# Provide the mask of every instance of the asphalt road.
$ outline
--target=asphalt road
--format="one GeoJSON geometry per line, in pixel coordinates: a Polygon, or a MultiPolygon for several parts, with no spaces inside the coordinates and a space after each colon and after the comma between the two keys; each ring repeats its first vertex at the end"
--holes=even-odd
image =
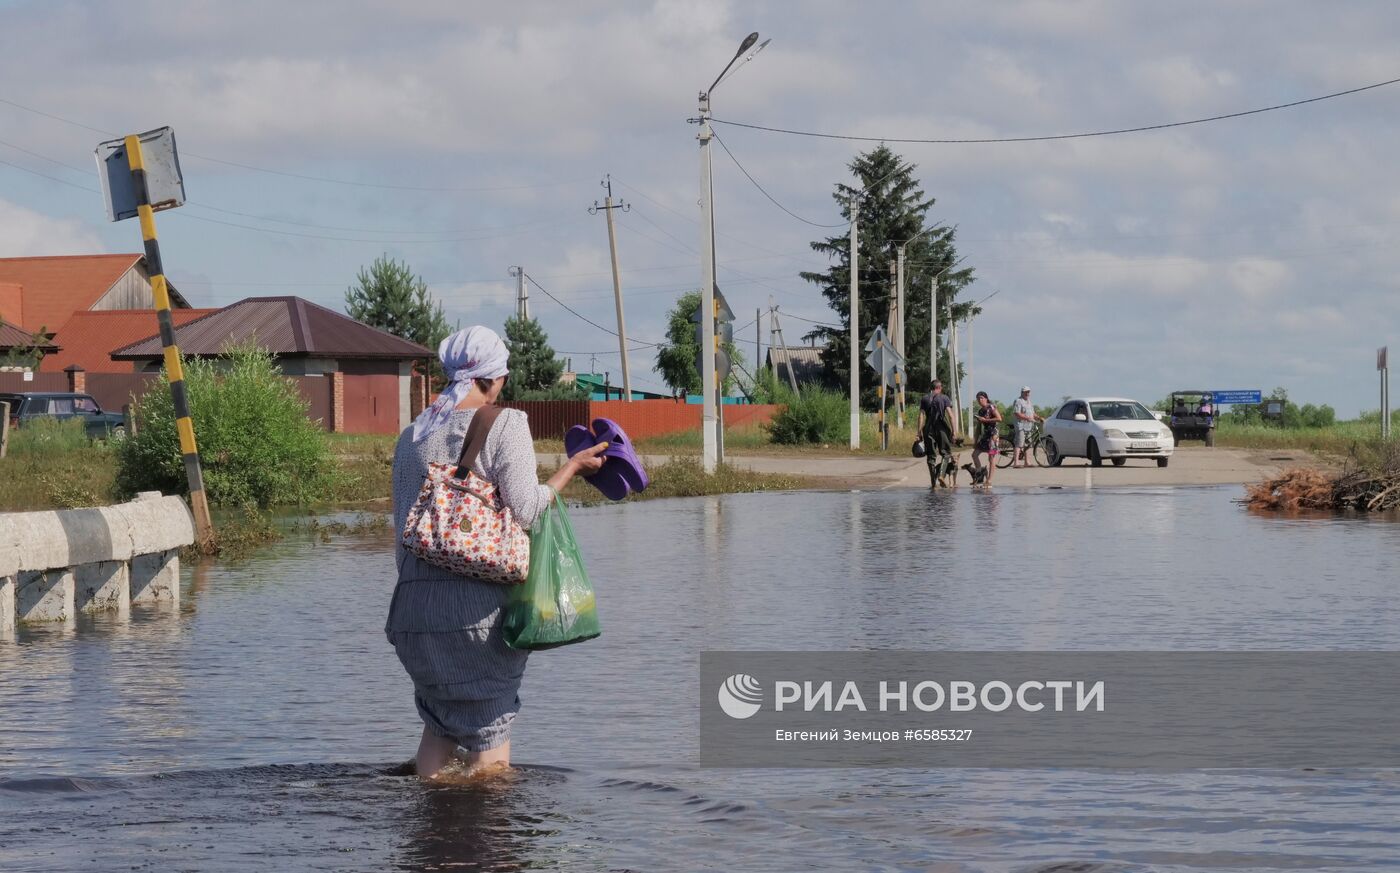
{"type": "MultiPolygon", "coordinates": [[[[1098,487],[1154,485],[1189,486],[1253,483],[1280,468],[1313,460],[1307,452],[1296,450],[1253,450],[1186,446],[1177,448],[1167,468],[1159,468],[1153,460],[1129,460],[1123,468],[1106,464],[1094,469],[1083,459],[1067,459],[1060,468],[997,469],[992,484],[998,488],[1059,486],[1066,487],[1098,487]]],[[[736,455],[726,459],[734,466],[759,472],[795,475],[830,481],[832,487],[875,489],[930,487],[924,459],[899,459],[888,456],[736,455]]],[[[557,465],[562,459],[556,454],[539,454],[540,464],[557,465]]],[[[663,456],[643,456],[643,463],[649,466],[662,464],[668,459],[663,456]]],[[[969,481],[965,473],[960,474],[959,485],[967,488],[969,481]]],[[[960,463],[970,460],[970,452],[959,452],[960,463]]]]}

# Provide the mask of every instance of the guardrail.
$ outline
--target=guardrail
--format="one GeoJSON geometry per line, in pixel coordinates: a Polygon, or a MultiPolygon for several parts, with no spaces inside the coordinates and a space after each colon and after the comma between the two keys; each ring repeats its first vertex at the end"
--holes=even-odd
{"type": "Polygon", "coordinates": [[[35,512],[0,513],[0,637],[12,635],[17,622],[71,622],[79,611],[127,610],[133,604],[179,605],[179,548],[194,542],[193,518],[182,498],[144,491],[131,502],[103,507],[35,512]]]}

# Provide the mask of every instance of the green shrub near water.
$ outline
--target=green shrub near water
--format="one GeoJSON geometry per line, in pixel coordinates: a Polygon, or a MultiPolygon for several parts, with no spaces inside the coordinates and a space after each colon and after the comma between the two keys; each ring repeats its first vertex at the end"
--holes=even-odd
{"type": "Polygon", "coordinates": [[[793,396],[789,389],[779,388],[777,401],[784,406],[773,418],[768,428],[774,442],[781,444],[827,444],[844,442],[850,439],[850,405],[846,396],[826,388],[811,386],[803,389],[799,395],[793,396]]]}
{"type": "MultiPolygon", "coordinates": [[[[280,373],[270,353],[251,345],[227,349],[226,358],[214,361],[195,359],[185,362],[185,381],[208,495],[211,502],[228,505],[258,505],[307,503],[323,497],[333,484],[333,463],[326,434],[308,418],[308,407],[293,383],[280,373]]],[[[188,490],[168,384],[164,376],[138,402],[136,432],[121,443],[118,452],[117,487],[128,494],[143,490],[184,493],[188,490]]]]}

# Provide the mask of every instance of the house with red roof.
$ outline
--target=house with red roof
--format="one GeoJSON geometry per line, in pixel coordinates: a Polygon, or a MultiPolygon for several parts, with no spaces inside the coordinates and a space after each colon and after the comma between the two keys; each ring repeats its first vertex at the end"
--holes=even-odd
{"type": "MultiPolygon", "coordinates": [[[[0,320],[33,334],[40,331],[50,334],[56,333],[75,311],[152,309],[154,305],[149,272],[142,254],[103,254],[10,258],[0,258],[0,320]]],[[[171,309],[189,308],[189,304],[173,286],[169,286],[171,309]]]]}

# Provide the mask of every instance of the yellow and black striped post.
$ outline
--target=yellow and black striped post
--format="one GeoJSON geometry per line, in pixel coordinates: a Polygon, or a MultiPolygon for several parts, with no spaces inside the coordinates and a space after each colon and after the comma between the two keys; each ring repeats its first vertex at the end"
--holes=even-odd
{"type": "Polygon", "coordinates": [[[212,542],[214,535],[190,411],[181,358],[176,342],[168,289],[158,242],[153,210],[150,203],[140,138],[136,135],[128,135],[124,139],[133,185],[154,301],[181,451],[187,476],[192,510],[199,542],[206,545],[212,542]]]}

